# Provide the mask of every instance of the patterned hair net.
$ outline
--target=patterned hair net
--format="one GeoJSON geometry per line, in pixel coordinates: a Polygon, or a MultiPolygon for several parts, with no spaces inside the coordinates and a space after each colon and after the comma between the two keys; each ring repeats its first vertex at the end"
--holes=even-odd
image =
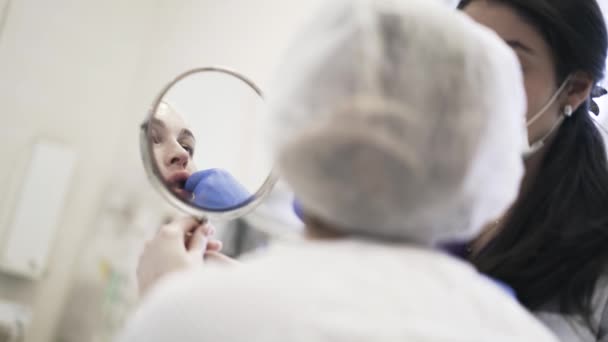
{"type": "Polygon", "coordinates": [[[294,41],[280,68],[269,98],[271,113],[268,127],[279,171],[291,186],[306,212],[344,232],[381,238],[426,243],[469,238],[478,233],[483,224],[499,216],[515,198],[523,171],[522,156],[526,141],[525,114],[526,103],[520,68],[514,53],[491,31],[475,23],[443,2],[430,0],[360,0],[356,1],[331,1],[294,41]]]}

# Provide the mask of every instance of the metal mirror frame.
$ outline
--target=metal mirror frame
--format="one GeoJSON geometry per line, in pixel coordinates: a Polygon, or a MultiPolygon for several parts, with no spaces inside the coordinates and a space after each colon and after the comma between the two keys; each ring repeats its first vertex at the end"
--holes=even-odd
{"type": "Polygon", "coordinates": [[[211,218],[225,220],[232,220],[243,216],[255,209],[271,192],[279,178],[274,165],[271,168],[270,172],[261,187],[246,201],[242,204],[224,209],[219,210],[213,209],[201,208],[185,202],[172,193],[164,184],[153,153],[152,143],[148,134],[148,127],[147,123],[154,117],[160,104],[168,92],[179,82],[195,74],[207,72],[216,72],[226,74],[236,78],[248,85],[260,98],[263,102],[265,99],[262,90],[251,80],[242,74],[229,68],[217,66],[211,66],[191,69],[180,74],[173,80],[167,84],[157,96],[151,109],[140,127],[140,147],[142,159],[148,178],[153,186],[171,205],[187,214],[197,218],[203,221],[211,218]]]}

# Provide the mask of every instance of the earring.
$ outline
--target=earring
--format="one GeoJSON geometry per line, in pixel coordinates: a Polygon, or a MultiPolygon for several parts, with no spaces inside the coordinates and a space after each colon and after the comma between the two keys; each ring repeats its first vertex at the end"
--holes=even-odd
{"type": "Polygon", "coordinates": [[[566,105],[563,110],[563,114],[567,117],[571,117],[571,116],[573,113],[573,109],[571,105],[566,105]]]}

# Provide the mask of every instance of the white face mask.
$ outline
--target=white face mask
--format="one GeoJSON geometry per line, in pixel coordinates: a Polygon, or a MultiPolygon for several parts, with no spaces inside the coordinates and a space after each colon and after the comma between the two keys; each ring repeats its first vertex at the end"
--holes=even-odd
{"type": "MultiPolygon", "coordinates": [[[[539,139],[531,144],[528,141],[528,146],[524,152],[523,157],[526,160],[543,147],[545,142],[561,124],[567,116],[565,112],[556,122],[549,131],[545,134],[539,139]]],[[[553,95],[541,109],[533,116],[527,121],[526,125],[528,128],[544,115],[544,114],[559,97],[566,87],[570,79],[569,75],[553,95]]]]}

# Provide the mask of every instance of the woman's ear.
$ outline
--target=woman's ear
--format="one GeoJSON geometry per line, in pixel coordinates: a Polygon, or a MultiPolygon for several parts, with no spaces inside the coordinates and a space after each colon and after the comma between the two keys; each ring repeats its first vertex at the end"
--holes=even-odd
{"type": "Polygon", "coordinates": [[[582,72],[575,72],[570,76],[565,99],[563,105],[571,105],[575,109],[579,108],[585,101],[589,99],[594,84],[594,80],[588,73],[582,72]]]}

